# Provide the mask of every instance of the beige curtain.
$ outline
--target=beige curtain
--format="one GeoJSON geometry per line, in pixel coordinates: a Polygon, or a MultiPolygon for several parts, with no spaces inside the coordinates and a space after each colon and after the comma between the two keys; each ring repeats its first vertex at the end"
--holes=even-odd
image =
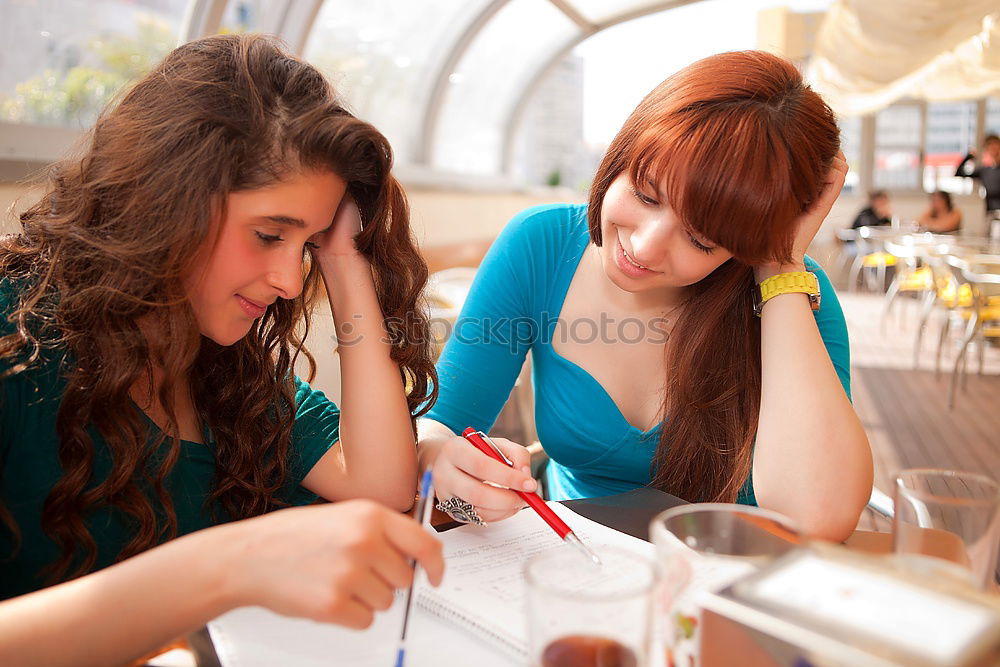
{"type": "Polygon", "coordinates": [[[817,36],[815,48],[806,73],[807,77],[837,112],[843,115],[858,115],[876,111],[903,97],[942,101],[975,98],[1000,93],[1000,0],[836,0],[824,19],[817,36]]]}

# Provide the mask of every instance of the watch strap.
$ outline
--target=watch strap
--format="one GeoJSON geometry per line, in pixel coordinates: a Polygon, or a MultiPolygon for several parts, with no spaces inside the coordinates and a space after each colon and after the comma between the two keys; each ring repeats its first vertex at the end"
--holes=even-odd
{"type": "Polygon", "coordinates": [[[756,315],[760,316],[764,304],[773,297],[788,293],[803,293],[809,296],[810,304],[813,310],[818,310],[820,293],[818,280],[813,272],[806,271],[801,271],[777,274],[766,279],[759,284],[759,298],[756,302],[754,310],[756,315]]]}

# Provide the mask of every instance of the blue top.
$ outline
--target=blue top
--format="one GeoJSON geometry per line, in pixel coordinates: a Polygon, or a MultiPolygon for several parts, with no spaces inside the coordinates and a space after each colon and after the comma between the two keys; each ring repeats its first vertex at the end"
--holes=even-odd
{"type": "MultiPolygon", "coordinates": [[[[545,475],[549,497],[557,500],[618,494],[651,483],[651,461],[658,442],[660,425],[644,432],[629,424],[605,389],[584,369],[557,354],[551,343],[567,291],[589,241],[586,205],[555,204],[531,208],[517,215],[494,242],[479,269],[454,330],[437,365],[440,388],[439,399],[427,415],[459,433],[469,426],[488,432],[507,399],[529,349],[532,353],[536,428],[540,442],[551,460],[545,475]]],[[[817,275],[822,295],[822,308],[815,315],[819,331],[845,391],[850,396],[849,351],[848,334],[843,313],[828,277],[811,258],[806,257],[806,268],[817,275]]],[[[737,499],[744,504],[756,504],[750,478],[737,499]]]]}

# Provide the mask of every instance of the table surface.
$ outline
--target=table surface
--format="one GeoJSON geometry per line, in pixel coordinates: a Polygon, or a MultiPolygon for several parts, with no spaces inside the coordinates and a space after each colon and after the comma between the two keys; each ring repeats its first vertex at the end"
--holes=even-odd
{"type": "MultiPolygon", "coordinates": [[[[643,540],[649,540],[649,524],[654,516],[664,510],[687,503],[681,499],[658,490],[649,488],[638,488],[625,493],[612,496],[565,501],[563,503],[575,512],[591,520],[643,540]]],[[[196,632],[188,635],[187,641],[196,658],[199,667],[222,667],[212,642],[206,626],[196,632]]],[[[451,524],[436,526],[439,531],[447,530],[460,524],[451,524]]]]}

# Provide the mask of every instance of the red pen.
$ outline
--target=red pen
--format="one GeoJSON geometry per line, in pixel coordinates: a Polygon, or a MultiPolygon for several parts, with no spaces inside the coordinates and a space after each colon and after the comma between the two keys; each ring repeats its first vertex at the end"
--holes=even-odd
{"type": "MultiPolygon", "coordinates": [[[[531,507],[564,541],[582,551],[587,557],[597,565],[601,565],[600,559],[592,550],[588,548],[572,530],[536,493],[511,489],[531,507]]],[[[462,435],[466,439],[484,454],[511,467],[514,465],[492,441],[486,434],[469,427],[464,430],[462,435]]]]}

